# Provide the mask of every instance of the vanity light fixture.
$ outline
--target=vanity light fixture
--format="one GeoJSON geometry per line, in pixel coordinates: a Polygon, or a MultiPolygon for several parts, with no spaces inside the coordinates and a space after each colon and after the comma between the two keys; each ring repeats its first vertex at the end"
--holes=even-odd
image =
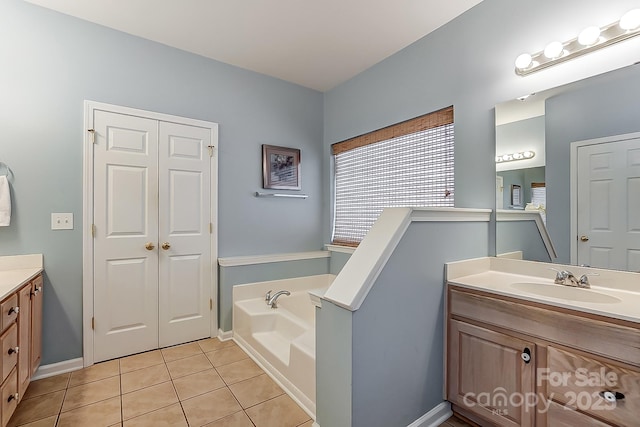
{"type": "Polygon", "coordinates": [[[521,160],[526,160],[531,159],[535,156],[535,152],[531,150],[520,152],[510,154],[506,154],[500,155],[495,158],[496,163],[500,163],[521,160]]]}
{"type": "Polygon", "coordinates": [[[523,76],[566,61],[633,37],[640,35],[640,9],[635,9],[628,12],[618,21],[603,27],[591,26],[586,28],[575,38],[563,43],[556,41],[549,43],[544,50],[534,54],[524,53],[517,57],[515,63],[515,70],[516,74],[523,76]]]}

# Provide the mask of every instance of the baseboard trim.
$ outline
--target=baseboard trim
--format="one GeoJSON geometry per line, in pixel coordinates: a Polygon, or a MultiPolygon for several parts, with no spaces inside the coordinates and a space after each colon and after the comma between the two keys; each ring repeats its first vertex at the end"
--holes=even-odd
{"type": "Polygon", "coordinates": [[[224,331],[221,329],[219,329],[218,332],[218,339],[221,341],[227,341],[232,339],[233,337],[233,331],[224,331]]]}
{"type": "Polygon", "coordinates": [[[53,376],[82,369],[84,366],[83,362],[83,358],[77,358],[46,365],[41,365],[31,379],[32,381],[50,377],[53,376]]]}
{"type": "Polygon", "coordinates": [[[437,427],[453,415],[450,403],[446,401],[440,404],[409,425],[408,427],[437,427]]]}

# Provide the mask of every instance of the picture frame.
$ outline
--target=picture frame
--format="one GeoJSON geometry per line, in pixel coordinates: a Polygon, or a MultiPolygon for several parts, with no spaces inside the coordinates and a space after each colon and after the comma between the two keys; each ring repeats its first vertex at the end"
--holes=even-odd
{"type": "Polygon", "coordinates": [[[519,185],[511,185],[511,205],[514,206],[521,206],[522,204],[522,197],[521,186],[519,185]]]}
{"type": "Polygon", "coordinates": [[[299,149],[262,144],[263,189],[294,190],[301,190],[301,185],[300,164],[301,158],[299,149]]]}

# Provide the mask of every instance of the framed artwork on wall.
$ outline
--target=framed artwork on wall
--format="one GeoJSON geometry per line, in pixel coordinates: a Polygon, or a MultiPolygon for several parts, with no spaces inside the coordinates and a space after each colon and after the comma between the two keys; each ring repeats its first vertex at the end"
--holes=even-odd
{"type": "Polygon", "coordinates": [[[300,150],[298,149],[267,145],[262,145],[263,188],[268,189],[293,190],[301,190],[300,167],[300,150]]]}
{"type": "Polygon", "coordinates": [[[521,186],[519,185],[511,185],[511,205],[514,206],[521,206],[522,204],[522,199],[521,186]]]}

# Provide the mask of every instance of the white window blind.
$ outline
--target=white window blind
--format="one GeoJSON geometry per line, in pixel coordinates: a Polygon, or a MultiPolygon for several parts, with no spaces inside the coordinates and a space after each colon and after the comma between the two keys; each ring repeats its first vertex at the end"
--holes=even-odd
{"type": "Polygon", "coordinates": [[[545,183],[531,183],[531,203],[540,210],[540,213],[543,221],[546,225],[546,188],[545,183]]]}
{"type": "Polygon", "coordinates": [[[450,123],[363,145],[335,153],[335,213],[333,243],[338,244],[357,245],[364,237],[385,207],[454,207],[454,129],[452,110],[450,123]]]}

